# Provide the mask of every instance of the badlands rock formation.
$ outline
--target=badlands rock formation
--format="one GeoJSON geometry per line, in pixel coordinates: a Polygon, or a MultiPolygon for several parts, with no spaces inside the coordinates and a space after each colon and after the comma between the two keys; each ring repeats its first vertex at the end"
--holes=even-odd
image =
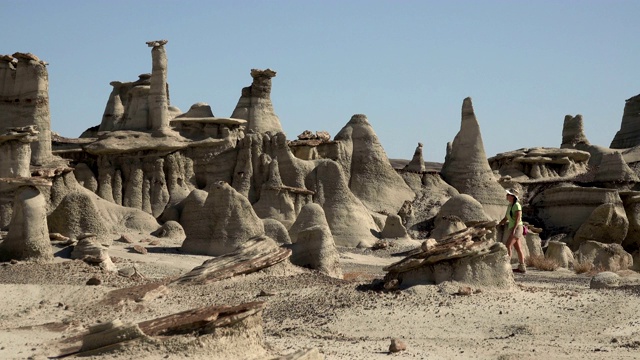
{"type": "Polygon", "coordinates": [[[385,278],[385,288],[390,289],[407,287],[420,284],[437,284],[447,281],[454,281],[475,286],[487,286],[503,288],[509,288],[514,284],[512,271],[507,256],[506,248],[502,243],[497,243],[491,238],[485,237],[495,231],[496,222],[486,222],[462,231],[452,234],[435,245],[425,241],[420,249],[416,250],[405,259],[388,266],[384,270],[388,272],[385,278]]]}
{"type": "Polygon", "coordinates": [[[616,134],[610,145],[610,148],[617,149],[623,149],[635,147],[640,144],[640,95],[636,95],[626,100],[620,129],[616,134]]]}
{"type": "Polygon", "coordinates": [[[0,122],[2,128],[35,126],[39,133],[35,134],[39,140],[31,143],[31,165],[42,165],[51,159],[51,140],[48,83],[48,72],[46,67],[47,63],[30,53],[15,52],[12,56],[0,54],[0,122]]]}
{"type": "Polygon", "coordinates": [[[502,219],[506,204],[504,190],[496,180],[486,157],[479,124],[475,115],[471,98],[467,98],[463,100],[462,111],[462,118],[460,130],[452,142],[441,171],[442,178],[454,187],[461,193],[470,195],[482,204],[487,214],[493,219],[502,219]]]}
{"type": "MultiPolygon", "coordinates": [[[[411,160],[394,169],[366,115],[354,114],[333,139],[325,130],[305,132],[289,142],[270,98],[276,71],[251,69],[252,84],[244,89],[230,117],[216,117],[208,104],[197,101],[185,114],[169,103],[167,40],[146,42],[151,49],[151,72],[132,82],[114,81],[99,125],[87,130],[80,140],[51,136],[48,108],[48,81],[46,64],[31,54],[18,53],[0,58],[0,214],[0,229],[13,236],[21,231],[12,219],[21,217],[20,187],[5,184],[19,182],[42,193],[45,221],[36,220],[29,229],[47,229],[73,239],[92,232],[103,245],[130,231],[184,240],[181,247],[185,252],[218,256],[234,253],[258,239],[267,239],[285,247],[290,241],[298,250],[301,237],[314,244],[307,247],[310,260],[299,261],[339,278],[340,271],[333,259],[329,264],[317,260],[336,247],[370,247],[383,238],[445,239],[480,222],[502,218],[506,208],[504,186],[521,189],[524,219],[540,228],[537,239],[564,233],[564,241],[574,250],[589,240],[620,244],[631,252],[639,249],[640,217],[636,204],[640,150],[636,149],[638,96],[627,100],[621,128],[609,149],[588,143],[581,115],[564,117],[561,147],[519,149],[487,159],[480,130],[470,97],[463,100],[460,131],[449,145],[441,170],[425,163],[420,142],[411,160]]],[[[484,237],[498,240],[499,230],[484,237]]]]}

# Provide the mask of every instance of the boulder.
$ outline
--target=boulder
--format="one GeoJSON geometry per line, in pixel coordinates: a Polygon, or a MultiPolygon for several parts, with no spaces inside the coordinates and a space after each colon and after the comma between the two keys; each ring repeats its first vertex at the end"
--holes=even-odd
{"type": "Polygon", "coordinates": [[[290,259],[293,264],[317,270],[329,276],[337,278],[342,278],[342,271],[339,262],[340,257],[328,226],[318,225],[303,229],[298,234],[296,243],[291,246],[292,254],[290,259]]]}
{"type": "Polygon", "coordinates": [[[182,226],[176,221],[166,221],[154,234],[154,235],[161,238],[165,238],[182,241],[187,237],[182,226]]]}
{"type": "Polygon", "coordinates": [[[604,289],[615,288],[620,285],[620,276],[613,272],[605,271],[597,274],[591,279],[590,284],[590,289],[604,289]]]}
{"type": "Polygon", "coordinates": [[[431,237],[437,240],[442,239],[453,233],[466,229],[467,227],[462,220],[458,217],[454,215],[445,215],[443,216],[437,216],[435,220],[435,225],[433,229],[430,234],[431,237]]]}
{"type": "Polygon", "coordinates": [[[384,227],[381,233],[381,238],[403,238],[407,236],[407,232],[401,221],[400,216],[396,215],[389,215],[386,219],[384,227]]]}
{"type": "Polygon", "coordinates": [[[621,245],[617,244],[606,244],[595,241],[586,241],[580,245],[580,247],[575,254],[576,260],[581,263],[591,263],[598,269],[615,272],[621,270],[626,270],[633,266],[633,257],[623,249],[621,245]]]}
{"type": "MultiPolygon", "coordinates": [[[[470,195],[465,194],[461,194],[452,197],[442,206],[436,217],[436,222],[441,218],[449,216],[454,216],[460,219],[463,223],[476,222],[481,222],[490,220],[490,216],[486,213],[482,204],[470,195]]],[[[507,205],[505,201],[502,212],[503,217],[507,207],[507,205]]]]}
{"type": "Polygon", "coordinates": [[[559,241],[549,241],[545,253],[545,258],[551,259],[557,263],[560,267],[565,268],[569,268],[574,262],[574,258],[573,254],[567,244],[559,241]]]}
{"type": "Polygon", "coordinates": [[[594,240],[603,243],[612,243],[621,244],[626,237],[629,225],[624,209],[620,204],[603,204],[595,208],[587,220],[579,228],[573,238],[572,246],[575,248],[580,246],[584,242],[588,240],[594,240]]]}
{"type": "Polygon", "coordinates": [[[276,220],[272,219],[263,219],[264,227],[265,231],[265,235],[273,239],[280,245],[287,244],[291,244],[291,240],[288,232],[285,226],[280,222],[276,220]]]}
{"type": "Polygon", "coordinates": [[[96,265],[105,270],[114,272],[118,270],[117,268],[109,256],[107,248],[97,242],[96,236],[91,236],[79,240],[71,253],[71,259],[78,259],[92,265],[96,265]]]}

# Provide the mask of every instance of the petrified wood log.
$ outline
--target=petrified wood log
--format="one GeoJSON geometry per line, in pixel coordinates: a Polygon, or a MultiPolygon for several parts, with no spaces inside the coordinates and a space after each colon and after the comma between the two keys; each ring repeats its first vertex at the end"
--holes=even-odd
{"type": "Polygon", "coordinates": [[[288,258],[291,254],[291,250],[278,247],[274,240],[267,237],[258,237],[248,241],[240,247],[237,251],[208,260],[188,273],[175,280],[174,283],[183,284],[187,283],[198,284],[204,284],[213,282],[232,277],[238,275],[251,273],[276,264],[288,258]]]}
{"type": "Polygon", "coordinates": [[[420,284],[436,284],[446,281],[454,281],[471,284],[475,286],[491,286],[507,288],[513,285],[513,275],[506,254],[506,247],[501,243],[496,243],[494,236],[486,236],[492,233],[491,228],[495,228],[497,222],[493,221],[479,224],[452,234],[443,239],[440,243],[426,242],[421,247],[410,252],[406,258],[384,268],[386,272],[384,288],[388,290],[420,284]]]}
{"type": "Polygon", "coordinates": [[[193,333],[200,335],[214,333],[216,328],[231,326],[259,313],[264,309],[264,302],[252,302],[234,306],[210,306],[198,308],[135,324],[127,323],[117,320],[104,324],[100,324],[90,327],[89,332],[80,337],[73,338],[75,341],[82,340],[81,344],[65,349],[65,353],[55,358],[62,358],[74,355],[79,356],[97,355],[123,348],[138,339],[157,336],[169,336],[193,333]]]}
{"type": "Polygon", "coordinates": [[[138,324],[143,333],[149,336],[165,336],[185,334],[195,332],[202,334],[212,333],[216,327],[230,326],[260,311],[264,308],[264,302],[251,302],[235,306],[211,306],[194,309],[174,314],[164,317],[143,322],[138,324]]]}

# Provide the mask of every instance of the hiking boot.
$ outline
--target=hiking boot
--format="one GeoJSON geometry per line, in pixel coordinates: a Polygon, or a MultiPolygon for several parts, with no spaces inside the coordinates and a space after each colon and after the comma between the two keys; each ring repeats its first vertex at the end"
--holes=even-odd
{"type": "Polygon", "coordinates": [[[519,264],[517,269],[512,270],[515,272],[521,273],[523,274],[527,272],[527,265],[523,264],[519,264]]]}

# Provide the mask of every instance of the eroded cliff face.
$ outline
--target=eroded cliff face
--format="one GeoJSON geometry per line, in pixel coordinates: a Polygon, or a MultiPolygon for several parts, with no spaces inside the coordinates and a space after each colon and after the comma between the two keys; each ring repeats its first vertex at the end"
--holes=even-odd
{"type": "Polygon", "coordinates": [[[626,100],[620,129],[616,134],[609,148],[620,149],[625,149],[640,145],[640,95],[637,95],[626,100]]]}
{"type": "Polygon", "coordinates": [[[31,165],[42,165],[51,159],[51,137],[49,104],[47,64],[31,53],[16,53],[11,55],[0,55],[0,127],[0,133],[6,127],[20,127],[35,126],[38,132],[37,136],[38,140],[31,142],[31,165]]]}
{"type": "MultiPolygon", "coordinates": [[[[470,98],[463,101],[460,131],[449,145],[442,171],[426,168],[420,143],[408,165],[394,169],[375,133],[373,124],[362,114],[353,115],[333,140],[327,131],[305,131],[295,142],[288,141],[271,102],[272,80],[277,73],[271,69],[251,71],[252,85],[244,88],[231,117],[216,117],[208,104],[198,101],[185,114],[169,104],[166,40],[147,42],[151,50],[151,72],[132,82],[113,82],[101,124],[85,133],[90,137],[77,140],[55,136],[56,152],[68,160],[53,160],[48,111],[48,84],[45,64],[29,53],[0,58],[0,166],[0,183],[22,183],[9,188],[0,186],[0,228],[7,229],[13,215],[16,192],[39,181],[51,182],[51,187],[40,187],[51,229],[76,237],[85,231],[98,232],[107,237],[115,231],[153,231],[162,222],[177,221],[184,227],[190,252],[219,255],[233,250],[255,237],[267,237],[263,223],[278,224],[269,228],[296,237],[293,228],[304,206],[315,205],[321,209],[327,227],[313,239],[329,239],[341,247],[371,246],[391,230],[383,231],[384,224],[392,224],[415,238],[427,238],[439,219],[458,217],[463,222],[480,220],[464,217],[467,202],[482,210],[482,220],[502,218],[506,205],[503,186],[520,188],[526,216],[553,233],[564,232],[583,242],[603,218],[628,219],[628,232],[609,240],[637,246],[637,212],[633,200],[620,204],[620,190],[629,192],[623,199],[636,199],[640,150],[633,148],[614,150],[588,144],[581,115],[565,117],[561,148],[521,149],[487,159],[478,122],[470,98]],[[92,215],[92,223],[76,221],[83,211],[92,215]],[[213,231],[226,241],[210,244],[208,237],[213,231]],[[245,237],[227,236],[234,229],[245,237]]],[[[619,138],[632,139],[638,98],[628,99],[619,138]]]]}

